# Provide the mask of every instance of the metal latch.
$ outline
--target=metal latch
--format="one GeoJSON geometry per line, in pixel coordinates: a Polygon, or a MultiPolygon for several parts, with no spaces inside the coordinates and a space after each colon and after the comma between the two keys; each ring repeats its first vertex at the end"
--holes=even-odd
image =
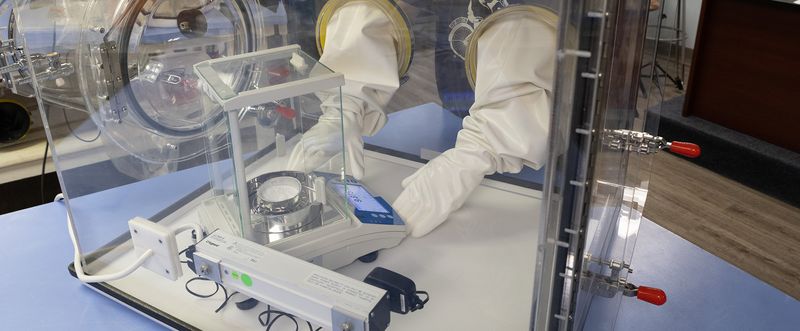
{"type": "Polygon", "coordinates": [[[625,150],[642,154],[653,154],[663,149],[669,150],[671,152],[691,158],[695,158],[700,156],[701,150],[698,145],[693,143],[676,141],[668,142],[663,137],[655,136],[645,132],[617,129],[619,130],[606,130],[604,140],[607,147],[617,150],[625,150]]]}
{"type": "Polygon", "coordinates": [[[666,301],[666,293],[661,289],[643,286],[637,286],[628,282],[625,275],[632,272],[629,265],[623,262],[603,260],[587,254],[585,258],[580,281],[580,285],[581,289],[602,297],[611,298],[615,297],[617,293],[630,297],[636,297],[640,300],[656,305],[663,305],[666,301]],[[610,274],[601,274],[590,271],[589,267],[592,263],[602,266],[610,270],[610,274]]]}
{"type": "Polygon", "coordinates": [[[33,78],[30,72],[31,68],[37,71],[37,73],[38,80],[51,80],[67,76],[74,72],[74,67],[71,63],[63,62],[60,53],[56,52],[52,52],[44,54],[40,53],[35,53],[25,57],[24,49],[16,45],[14,40],[7,40],[0,42],[0,75],[2,75],[2,83],[11,88],[16,85],[30,84],[33,78]],[[19,73],[16,75],[11,75],[15,72],[19,73]],[[38,71],[38,70],[45,69],[41,72],[38,71]]]}

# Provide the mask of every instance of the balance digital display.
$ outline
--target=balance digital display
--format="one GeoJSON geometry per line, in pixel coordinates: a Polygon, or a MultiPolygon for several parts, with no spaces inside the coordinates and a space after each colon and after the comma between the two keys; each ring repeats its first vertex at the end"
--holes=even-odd
{"type": "Polygon", "coordinates": [[[334,192],[348,202],[350,209],[353,213],[362,223],[371,224],[401,225],[403,223],[395,213],[391,206],[383,199],[370,193],[365,187],[352,178],[347,178],[346,184],[336,181],[329,184],[334,192]]]}
{"type": "Polygon", "coordinates": [[[348,185],[345,189],[345,185],[341,184],[335,184],[335,189],[341,196],[346,197],[349,203],[356,209],[361,211],[387,214],[390,213],[385,207],[362,186],[358,185],[348,185]]]}

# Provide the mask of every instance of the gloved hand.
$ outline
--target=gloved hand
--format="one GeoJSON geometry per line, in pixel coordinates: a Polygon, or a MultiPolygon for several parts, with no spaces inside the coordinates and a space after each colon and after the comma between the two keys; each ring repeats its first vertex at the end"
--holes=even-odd
{"type": "Polygon", "coordinates": [[[332,70],[344,74],[346,82],[341,91],[342,109],[339,113],[339,90],[322,92],[317,94],[322,101],[322,113],[318,123],[304,134],[302,140],[293,150],[289,163],[289,169],[303,171],[312,171],[341,152],[343,142],[346,149],[346,165],[348,172],[358,179],[364,176],[363,137],[376,134],[386,123],[386,116],[383,109],[399,86],[398,62],[395,44],[397,37],[391,21],[379,8],[368,2],[352,2],[344,5],[333,14],[327,25],[325,47],[319,62],[332,70]],[[344,125],[345,137],[341,136],[340,120],[344,125]]]}
{"type": "MultiPolygon", "coordinates": [[[[322,107],[323,113],[316,124],[304,134],[300,142],[295,147],[290,155],[289,166],[291,170],[307,172],[313,171],[332,158],[342,152],[343,146],[347,152],[345,157],[346,167],[352,176],[358,179],[363,178],[364,174],[363,141],[362,136],[363,132],[360,128],[364,127],[364,117],[358,113],[350,110],[364,109],[364,104],[357,99],[344,96],[342,100],[343,112],[339,111],[338,106],[332,106],[327,103],[337,103],[338,97],[329,97],[322,107]],[[344,126],[344,136],[342,132],[342,126],[344,126]]],[[[381,128],[386,117],[382,121],[373,121],[369,126],[376,127],[379,122],[381,128]]]]}
{"type": "Polygon", "coordinates": [[[524,164],[537,169],[541,167],[546,158],[551,108],[551,95],[556,53],[556,28],[533,17],[516,15],[497,22],[488,28],[478,39],[477,73],[475,91],[475,101],[458,134],[455,147],[437,157],[402,182],[404,189],[392,206],[407,223],[407,228],[412,236],[419,237],[427,234],[443,222],[450,214],[461,206],[486,175],[498,172],[519,172],[524,164]]]}

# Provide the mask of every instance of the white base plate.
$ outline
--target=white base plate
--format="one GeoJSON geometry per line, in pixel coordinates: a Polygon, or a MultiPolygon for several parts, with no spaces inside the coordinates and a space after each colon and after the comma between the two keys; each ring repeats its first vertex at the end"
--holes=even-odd
{"type": "MultiPolygon", "coordinates": [[[[399,246],[381,251],[377,261],[369,264],[356,262],[337,271],[359,280],[364,278],[374,267],[380,266],[400,273],[414,280],[419,290],[429,291],[431,299],[424,309],[407,315],[392,314],[390,330],[519,330],[528,329],[531,316],[534,275],[540,215],[541,193],[509,184],[485,180],[461,209],[452,214],[447,222],[423,238],[407,238],[399,246]]],[[[249,311],[241,311],[231,304],[219,313],[213,312],[223,299],[222,292],[209,299],[197,298],[187,293],[184,287],[186,281],[195,275],[184,265],[184,276],[176,282],[169,281],[147,270],[138,270],[127,278],[111,283],[114,287],[172,316],[200,329],[209,330],[263,330],[256,316],[266,308],[263,303],[249,311]]],[[[373,192],[389,201],[393,201],[402,190],[400,182],[422,164],[367,151],[366,165],[369,175],[361,181],[373,192]]],[[[129,264],[133,257],[129,248],[106,269],[115,270],[129,264]]],[[[198,281],[191,286],[196,292],[209,293],[214,289],[213,283],[198,281]]],[[[294,330],[294,325],[289,319],[281,319],[272,330],[294,330]]],[[[171,226],[197,221],[195,212],[188,212],[171,226]]],[[[178,248],[189,245],[188,232],[178,237],[178,248]]]]}

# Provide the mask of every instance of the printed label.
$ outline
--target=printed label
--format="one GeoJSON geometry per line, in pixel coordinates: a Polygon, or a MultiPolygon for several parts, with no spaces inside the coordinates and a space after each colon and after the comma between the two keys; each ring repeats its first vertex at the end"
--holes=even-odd
{"type": "Polygon", "coordinates": [[[366,291],[346,284],[326,276],[315,273],[313,273],[306,279],[306,283],[321,288],[323,288],[333,293],[349,297],[358,303],[363,304],[370,308],[376,304],[380,298],[381,293],[375,293],[375,291],[366,291]]]}

